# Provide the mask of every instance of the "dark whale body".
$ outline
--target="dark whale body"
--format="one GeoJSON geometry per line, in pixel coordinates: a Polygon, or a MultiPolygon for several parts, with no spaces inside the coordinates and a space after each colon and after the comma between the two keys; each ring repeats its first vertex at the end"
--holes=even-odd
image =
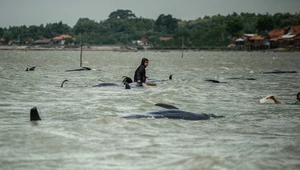
{"type": "Polygon", "coordinates": [[[208,82],[217,83],[228,83],[226,82],[221,82],[217,80],[213,79],[205,79],[204,81],[208,82]]]}
{"type": "MultiPolygon", "coordinates": [[[[147,83],[141,83],[133,82],[133,81],[130,77],[126,76],[123,76],[123,78],[124,78],[122,82],[125,86],[125,89],[129,89],[133,88],[140,87],[148,86],[147,83]]],[[[162,82],[170,80],[172,80],[172,78],[173,74],[171,74],[168,79],[159,79],[147,78],[146,81],[147,82],[153,83],[162,82]]]]}
{"type": "Polygon", "coordinates": [[[257,79],[249,77],[231,77],[233,78],[228,78],[226,79],[237,80],[257,80],[257,79]]]}
{"type": "Polygon", "coordinates": [[[159,103],[155,105],[158,106],[163,107],[169,110],[163,110],[145,113],[146,114],[139,114],[124,116],[122,118],[130,119],[147,118],[163,118],[174,119],[193,120],[207,120],[211,118],[221,118],[225,116],[218,116],[214,114],[198,113],[196,113],[185,111],[180,110],[176,107],[171,105],[159,103]]]}
{"type": "Polygon", "coordinates": [[[116,86],[121,86],[119,84],[113,83],[101,83],[99,84],[91,86],[94,87],[103,87],[116,86]]]}
{"type": "Polygon", "coordinates": [[[292,71],[278,70],[275,70],[271,71],[263,72],[263,74],[279,74],[292,73],[299,73],[296,71],[292,71]]]}
{"type": "Polygon", "coordinates": [[[36,67],[34,66],[35,67],[27,68],[26,71],[34,71],[36,67]]]}
{"type": "MultiPolygon", "coordinates": [[[[120,86],[119,84],[113,83],[109,83],[103,82],[105,83],[96,84],[98,85],[94,85],[91,87],[107,87],[120,86]]],[[[61,87],[63,87],[65,82],[69,81],[68,80],[64,80],[61,84],[61,87]]],[[[124,83],[125,84],[125,88],[126,88],[126,84],[124,83]]]]}
{"type": "Polygon", "coordinates": [[[173,74],[171,74],[168,79],[162,79],[148,78],[147,77],[146,82],[162,82],[172,80],[172,78],[173,74]]]}
{"type": "Polygon", "coordinates": [[[82,67],[77,69],[66,70],[66,72],[75,71],[89,71],[92,69],[88,67],[82,67]]]}

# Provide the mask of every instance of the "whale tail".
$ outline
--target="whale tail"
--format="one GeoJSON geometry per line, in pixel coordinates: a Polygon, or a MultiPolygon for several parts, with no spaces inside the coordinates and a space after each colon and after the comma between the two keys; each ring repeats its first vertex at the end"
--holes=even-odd
{"type": "Polygon", "coordinates": [[[122,78],[124,78],[122,82],[125,83],[125,82],[128,83],[128,84],[133,82],[131,78],[127,76],[123,76],[122,78]]]}
{"type": "Polygon", "coordinates": [[[38,121],[42,119],[40,117],[38,111],[36,107],[33,107],[30,111],[30,121],[38,121]]]}
{"type": "Polygon", "coordinates": [[[124,82],[125,88],[126,89],[131,89],[130,85],[126,82],[124,82]]]}

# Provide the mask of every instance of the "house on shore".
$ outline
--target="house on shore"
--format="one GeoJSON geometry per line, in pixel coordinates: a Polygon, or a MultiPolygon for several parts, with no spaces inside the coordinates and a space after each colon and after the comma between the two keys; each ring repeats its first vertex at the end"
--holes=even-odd
{"type": "Polygon", "coordinates": [[[245,34],[241,37],[237,38],[234,38],[231,45],[235,45],[229,47],[236,50],[241,50],[245,49],[250,50],[262,50],[280,48],[300,48],[300,25],[298,26],[289,26],[282,29],[275,29],[269,32],[267,36],[264,36],[256,34],[245,34]]]}
{"type": "Polygon", "coordinates": [[[289,26],[282,29],[275,29],[269,32],[269,34],[271,45],[272,48],[287,47],[294,47],[299,48],[300,46],[300,26],[289,26]]]}
{"type": "Polygon", "coordinates": [[[75,39],[69,35],[59,35],[61,36],[57,36],[51,39],[48,39],[36,40],[31,43],[31,45],[41,45],[45,46],[60,45],[65,45],[67,40],[70,39],[72,40],[70,41],[74,41],[75,39]]]}
{"type": "Polygon", "coordinates": [[[31,43],[31,45],[52,45],[55,43],[50,39],[44,39],[42,40],[37,40],[31,43]]]}
{"type": "Polygon", "coordinates": [[[68,39],[73,41],[76,39],[74,38],[69,35],[63,34],[64,35],[57,36],[53,38],[52,37],[52,42],[53,40],[54,44],[59,45],[65,45],[67,40],[68,40],[68,39]]]}

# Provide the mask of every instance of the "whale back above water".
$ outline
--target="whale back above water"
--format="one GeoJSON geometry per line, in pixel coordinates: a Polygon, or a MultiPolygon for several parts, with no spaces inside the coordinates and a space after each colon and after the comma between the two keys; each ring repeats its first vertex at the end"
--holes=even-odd
{"type": "Polygon", "coordinates": [[[66,70],[66,72],[75,71],[89,71],[92,69],[88,67],[82,67],[77,69],[66,70]]]}
{"type": "Polygon", "coordinates": [[[195,113],[186,111],[183,111],[174,106],[168,104],[158,103],[157,102],[156,106],[159,106],[167,109],[168,110],[163,110],[150,112],[143,114],[136,114],[132,115],[124,116],[121,118],[130,119],[149,118],[158,118],[156,119],[163,118],[174,119],[193,120],[207,120],[211,118],[222,118],[225,116],[218,116],[214,114],[199,113],[195,113]]]}
{"type": "Polygon", "coordinates": [[[271,70],[273,71],[267,71],[262,73],[265,74],[279,74],[294,73],[299,73],[297,71],[291,70],[292,71],[286,70],[271,70]]]}
{"type": "Polygon", "coordinates": [[[119,84],[113,83],[104,83],[106,82],[95,85],[91,86],[94,87],[106,87],[117,86],[121,86],[119,84]]]}

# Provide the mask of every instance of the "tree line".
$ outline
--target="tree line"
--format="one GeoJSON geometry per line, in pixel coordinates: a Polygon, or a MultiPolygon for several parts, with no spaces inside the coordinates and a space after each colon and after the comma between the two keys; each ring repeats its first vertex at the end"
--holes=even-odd
{"type": "Polygon", "coordinates": [[[8,28],[0,28],[0,37],[4,38],[6,44],[13,39],[18,45],[27,44],[35,40],[49,39],[62,34],[68,34],[76,39],[67,42],[78,44],[82,42],[89,45],[131,45],[133,40],[138,40],[142,38],[147,38],[149,42],[153,47],[172,48],[180,48],[184,39],[184,46],[188,48],[219,47],[227,46],[231,41],[233,37],[239,37],[246,33],[254,33],[266,36],[270,30],[295,25],[300,25],[300,13],[293,14],[289,13],[276,13],[272,15],[268,14],[242,13],[238,14],[234,12],[225,16],[219,14],[217,15],[200,17],[194,20],[183,20],[176,18],[169,14],[160,14],[156,20],[146,18],[138,17],[130,10],[121,10],[121,9],[111,13],[106,20],[95,21],[88,18],[79,18],[74,27],[71,27],[61,21],[57,23],[42,24],[38,26],[11,26],[8,28]],[[159,37],[170,37],[171,39],[167,41],[161,41],[159,37]]]}

